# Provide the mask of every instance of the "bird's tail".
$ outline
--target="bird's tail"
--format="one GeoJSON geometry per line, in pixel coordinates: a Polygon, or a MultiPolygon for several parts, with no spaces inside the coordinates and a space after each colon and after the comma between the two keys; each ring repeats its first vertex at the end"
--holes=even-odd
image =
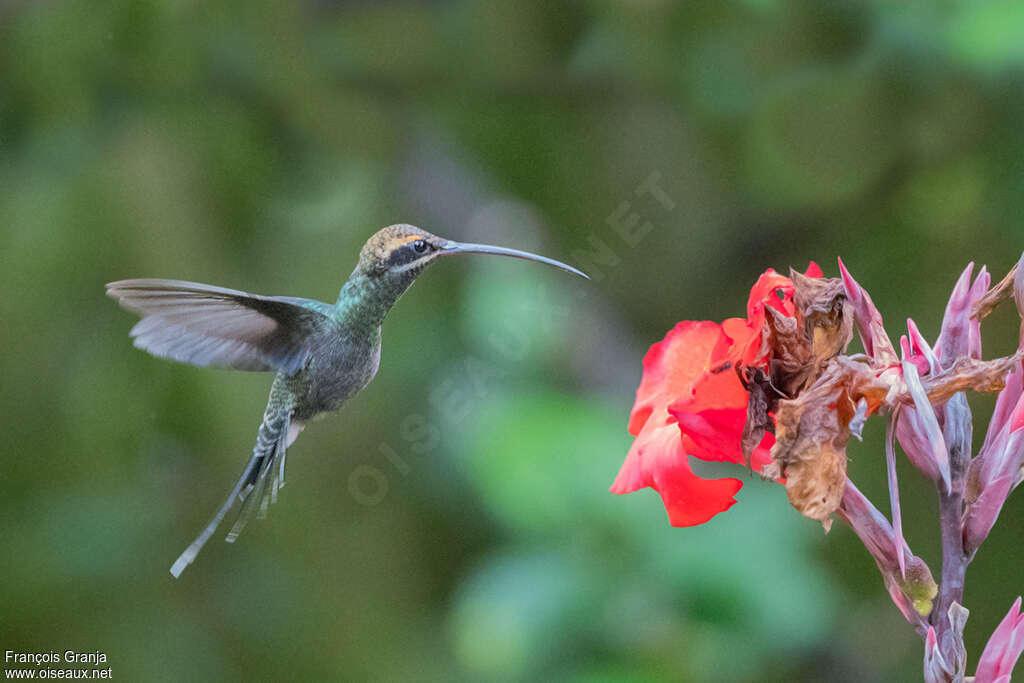
{"type": "Polygon", "coordinates": [[[236,500],[241,500],[241,506],[235,522],[225,539],[233,543],[256,511],[258,517],[265,517],[269,504],[277,501],[278,491],[284,484],[284,474],[286,450],[301,429],[301,425],[291,423],[291,410],[274,410],[269,406],[259,430],[252,457],[226,500],[205,528],[172,565],[170,572],[176,579],[190,565],[218,527],[236,500]]]}

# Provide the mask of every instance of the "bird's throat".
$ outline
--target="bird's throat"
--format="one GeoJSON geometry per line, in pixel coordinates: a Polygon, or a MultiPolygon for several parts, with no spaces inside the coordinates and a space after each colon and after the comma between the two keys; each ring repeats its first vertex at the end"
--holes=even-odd
{"type": "Polygon", "coordinates": [[[342,288],[336,305],[340,319],[351,325],[368,329],[378,327],[382,322],[390,309],[416,278],[411,272],[408,277],[383,276],[377,277],[364,274],[356,270],[342,288]]]}

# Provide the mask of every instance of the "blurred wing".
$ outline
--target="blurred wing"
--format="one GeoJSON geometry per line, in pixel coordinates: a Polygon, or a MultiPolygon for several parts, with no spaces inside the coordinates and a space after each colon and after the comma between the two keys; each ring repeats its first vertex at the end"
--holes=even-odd
{"type": "Polygon", "coordinates": [[[276,370],[292,374],[303,367],[308,357],[309,333],[331,320],[321,310],[329,306],[316,301],[287,297],[268,297],[196,283],[161,279],[135,279],[108,283],[107,293],[124,307],[141,315],[142,319],[131,331],[135,346],[156,356],[200,366],[225,366],[241,370],[264,371],[276,370]]]}

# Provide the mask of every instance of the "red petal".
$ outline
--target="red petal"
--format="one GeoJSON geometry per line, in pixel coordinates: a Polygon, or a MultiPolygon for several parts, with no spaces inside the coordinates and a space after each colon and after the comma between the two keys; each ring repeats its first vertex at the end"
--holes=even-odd
{"type": "Polygon", "coordinates": [[[616,494],[629,493],[644,487],[651,487],[660,493],[672,526],[690,526],[703,523],[732,506],[736,502],[733,496],[743,485],[739,480],[730,478],[709,480],[698,477],[692,470],[683,448],[683,442],[676,424],[667,424],[663,426],[645,428],[635,441],[611,489],[616,494]]]}
{"type": "Polygon", "coordinates": [[[682,447],[681,438],[678,428],[673,422],[660,427],[647,426],[634,441],[618,474],[610,490],[616,494],[627,494],[649,486],[654,487],[654,470],[663,469],[670,472],[676,461],[683,461],[689,469],[682,447]]]}
{"type": "Polygon", "coordinates": [[[691,394],[694,383],[708,367],[713,350],[722,343],[721,326],[709,321],[684,321],[677,324],[662,340],[651,347],[643,361],[643,374],[629,421],[629,432],[635,436],[639,434],[654,411],[663,411],[668,404],[680,396],[691,394]]]}
{"type": "Polygon", "coordinates": [[[754,327],[746,319],[738,318],[725,319],[722,324],[723,333],[731,340],[732,344],[728,352],[728,358],[734,366],[759,365],[763,359],[761,351],[763,326],[763,317],[754,327]]]}
{"type": "Polygon", "coordinates": [[[719,461],[739,463],[744,462],[741,447],[741,437],[746,417],[746,410],[705,410],[701,412],[675,411],[669,411],[676,417],[681,432],[688,447],[687,451],[692,455],[706,461],[719,461]]]}
{"type": "Polygon", "coordinates": [[[681,396],[668,406],[668,411],[679,424],[689,454],[710,461],[744,462],[741,447],[741,437],[746,419],[748,393],[743,387],[735,371],[730,368],[719,372],[705,372],[694,384],[694,389],[690,394],[681,396]]]}
{"type": "Polygon", "coordinates": [[[708,521],[716,515],[727,510],[736,503],[734,496],[742,486],[742,482],[734,478],[725,478],[708,480],[698,477],[691,472],[689,477],[674,477],[670,485],[666,486],[656,487],[662,497],[671,525],[679,527],[699,525],[708,521]]]}
{"type": "MultiPolygon", "coordinates": [[[[746,409],[742,411],[723,411],[707,410],[700,413],[677,412],[673,414],[677,417],[685,448],[688,453],[705,461],[718,461],[745,464],[741,446],[742,432],[746,418],[746,409]]],[[[774,443],[774,435],[766,434],[751,456],[751,468],[756,472],[760,472],[764,466],[771,462],[770,450],[774,443]]]]}
{"type": "Polygon", "coordinates": [[[815,278],[819,278],[823,277],[823,272],[818,264],[814,261],[810,261],[807,269],[804,274],[808,277],[815,278]]]}
{"type": "Polygon", "coordinates": [[[759,278],[750,291],[747,307],[748,319],[752,322],[759,316],[763,319],[763,309],[765,305],[770,305],[788,315],[792,315],[793,284],[789,277],[784,276],[769,268],[759,278]],[[777,293],[780,289],[783,295],[781,299],[777,293]],[[782,303],[789,302],[788,310],[782,303]]]}

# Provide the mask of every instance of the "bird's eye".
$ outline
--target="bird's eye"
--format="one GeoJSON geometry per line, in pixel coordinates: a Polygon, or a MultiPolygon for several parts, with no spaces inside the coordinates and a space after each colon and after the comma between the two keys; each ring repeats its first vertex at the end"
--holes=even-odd
{"type": "Polygon", "coordinates": [[[426,241],[422,240],[418,240],[413,243],[413,247],[414,251],[421,254],[427,251],[428,245],[426,241]]]}

